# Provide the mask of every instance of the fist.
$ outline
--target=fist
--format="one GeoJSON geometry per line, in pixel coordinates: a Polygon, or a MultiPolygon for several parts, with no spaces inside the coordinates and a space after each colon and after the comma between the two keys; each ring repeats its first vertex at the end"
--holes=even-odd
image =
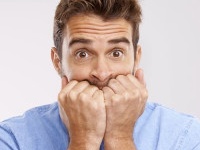
{"type": "Polygon", "coordinates": [[[77,146],[84,146],[88,144],[89,143],[95,145],[95,144],[99,146],[100,145],[103,138],[105,132],[106,122],[106,115],[104,99],[103,92],[100,90],[95,86],[91,85],[86,81],[79,82],[77,81],[72,81],[62,86],[62,89],[58,96],[60,107],[60,112],[62,117],[63,115],[62,119],[66,124],[67,128],[68,128],[71,140],[70,141],[71,147],[74,146],[77,148],[77,146]]]}
{"type": "Polygon", "coordinates": [[[106,108],[106,131],[105,136],[109,138],[111,137],[128,139],[132,139],[133,129],[136,122],[140,115],[143,113],[146,101],[148,96],[147,92],[143,78],[143,72],[139,69],[134,76],[130,74],[126,75],[127,76],[121,75],[117,76],[116,79],[111,79],[108,85],[108,86],[103,88],[105,102],[106,108]]]}

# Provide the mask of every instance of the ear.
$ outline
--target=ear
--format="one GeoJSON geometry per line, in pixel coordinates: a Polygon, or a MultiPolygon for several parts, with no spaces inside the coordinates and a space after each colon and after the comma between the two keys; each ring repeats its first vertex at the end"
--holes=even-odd
{"type": "Polygon", "coordinates": [[[62,72],[61,61],[58,54],[57,49],[54,47],[52,47],[51,52],[51,59],[55,69],[60,76],[62,76],[62,72]]]}
{"type": "Polygon", "coordinates": [[[137,45],[137,48],[134,59],[134,69],[133,67],[134,75],[139,66],[141,58],[142,53],[141,46],[139,45],[137,45]]]}

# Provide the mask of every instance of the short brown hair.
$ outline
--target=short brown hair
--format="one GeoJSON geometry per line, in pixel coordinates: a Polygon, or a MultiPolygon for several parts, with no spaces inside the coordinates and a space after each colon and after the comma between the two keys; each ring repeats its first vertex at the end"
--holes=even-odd
{"type": "Polygon", "coordinates": [[[139,25],[141,21],[141,13],[142,15],[140,4],[139,6],[138,0],[61,0],[57,7],[55,14],[54,21],[54,30],[53,35],[55,47],[57,48],[58,52],[60,58],[62,58],[62,50],[63,36],[63,32],[67,23],[70,18],[76,15],[81,14],[94,14],[99,16],[103,18],[104,21],[115,19],[122,18],[126,20],[131,23],[133,30],[133,36],[132,40],[133,40],[134,51],[136,51],[139,38],[139,25]]]}

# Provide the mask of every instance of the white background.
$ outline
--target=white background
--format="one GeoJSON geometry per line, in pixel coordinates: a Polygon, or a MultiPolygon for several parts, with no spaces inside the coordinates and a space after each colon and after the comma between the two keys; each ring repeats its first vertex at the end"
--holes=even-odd
{"type": "MultiPolygon", "coordinates": [[[[140,44],[143,49],[143,53],[141,66],[144,70],[149,94],[149,101],[154,101],[181,112],[188,113],[200,117],[200,58],[200,0],[141,0],[141,4],[143,9],[143,22],[141,26],[140,44]]],[[[50,57],[50,50],[53,45],[52,35],[53,25],[53,18],[58,0],[38,0],[33,1],[29,0],[1,0],[0,3],[0,121],[13,116],[19,115],[28,109],[37,106],[54,102],[57,98],[57,94],[60,88],[60,80],[52,65],[50,57]]]]}

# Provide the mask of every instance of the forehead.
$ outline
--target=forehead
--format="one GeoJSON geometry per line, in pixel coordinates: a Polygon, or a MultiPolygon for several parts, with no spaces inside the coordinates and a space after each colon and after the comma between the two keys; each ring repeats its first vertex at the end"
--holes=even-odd
{"type": "Polygon", "coordinates": [[[84,36],[91,37],[91,36],[105,39],[106,38],[111,38],[114,36],[124,36],[128,38],[132,38],[132,27],[130,23],[124,19],[119,19],[107,20],[105,21],[100,17],[96,15],[76,15],[69,19],[68,24],[67,22],[66,27],[64,33],[68,38],[72,38],[78,36],[84,36]]]}

